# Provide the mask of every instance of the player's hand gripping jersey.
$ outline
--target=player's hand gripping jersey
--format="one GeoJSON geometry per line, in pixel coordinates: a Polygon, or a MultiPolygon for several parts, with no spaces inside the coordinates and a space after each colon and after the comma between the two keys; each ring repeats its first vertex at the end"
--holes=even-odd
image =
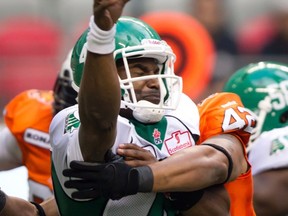
{"type": "Polygon", "coordinates": [[[53,116],[52,108],[53,96],[53,91],[28,90],[28,91],[23,92],[17,96],[5,107],[4,116],[5,124],[16,139],[22,153],[22,164],[27,168],[28,172],[29,196],[29,200],[36,202],[40,202],[48,197],[52,196],[51,165],[50,160],[50,141],[48,132],[50,123],[53,116]]]}
{"type": "MultiPolygon", "coordinates": [[[[200,139],[198,143],[202,143],[206,139],[215,135],[226,133],[233,134],[239,138],[242,143],[244,152],[248,143],[252,129],[255,125],[255,119],[252,113],[244,107],[240,99],[236,94],[230,93],[219,93],[210,96],[198,105],[200,116],[200,139]]],[[[244,173],[235,180],[224,185],[228,191],[231,201],[231,216],[250,216],[255,215],[252,204],[252,181],[251,168],[245,173],[244,173]]],[[[246,159],[248,164],[247,157],[246,159]]]]}
{"type": "MultiPolygon", "coordinates": [[[[52,121],[50,128],[51,138],[53,167],[52,172],[55,196],[59,204],[58,206],[61,214],[70,216],[77,215],[93,216],[98,215],[136,215],[140,216],[153,215],[161,215],[174,214],[174,210],[166,205],[167,199],[165,199],[162,193],[139,193],[135,195],[125,197],[119,200],[97,199],[82,202],[71,199],[71,194],[74,190],[65,188],[64,183],[68,178],[62,175],[62,171],[67,168],[72,160],[83,160],[78,140],[78,131],[80,123],[78,112],[78,104],[59,112],[52,121]]],[[[182,149],[194,146],[199,136],[199,116],[197,107],[187,96],[183,95],[177,110],[166,114],[160,122],[152,124],[144,124],[132,119],[129,120],[120,116],[118,117],[117,134],[116,140],[112,150],[114,154],[119,144],[126,143],[134,143],[152,152],[158,160],[169,156],[182,149]]]]}

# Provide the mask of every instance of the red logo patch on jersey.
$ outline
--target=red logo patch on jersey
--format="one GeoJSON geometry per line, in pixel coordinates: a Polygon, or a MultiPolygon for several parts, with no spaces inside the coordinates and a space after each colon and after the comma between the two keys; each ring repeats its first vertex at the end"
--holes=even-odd
{"type": "Polygon", "coordinates": [[[190,147],[194,145],[194,142],[189,132],[187,131],[183,132],[177,131],[172,133],[170,138],[169,138],[164,142],[168,152],[171,155],[180,150],[190,147]]]}
{"type": "Polygon", "coordinates": [[[156,128],[155,128],[152,135],[154,139],[154,143],[157,144],[161,144],[162,143],[161,136],[161,132],[156,128]]]}

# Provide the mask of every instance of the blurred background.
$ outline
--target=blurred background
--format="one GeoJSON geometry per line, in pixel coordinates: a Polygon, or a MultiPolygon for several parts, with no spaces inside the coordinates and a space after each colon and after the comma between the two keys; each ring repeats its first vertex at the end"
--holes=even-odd
{"type": "MultiPolygon", "coordinates": [[[[191,62],[195,65],[199,63],[209,65],[209,68],[193,70],[193,66],[187,69],[191,71],[185,75],[186,83],[188,94],[197,102],[212,92],[221,91],[222,85],[230,74],[247,63],[262,60],[271,60],[287,62],[286,55],[288,51],[288,0],[186,0],[175,1],[159,0],[155,1],[132,0],[125,9],[124,14],[139,17],[144,16],[148,13],[165,11],[182,13],[199,22],[207,31],[213,42],[215,54],[212,61],[203,57],[197,59],[197,51],[204,48],[195,48],[195,44],[202,42],[197,38],[199,31],[187,23],[178,22],[183,28],[187,29],[192,41],[198,40],[194,42],[184,44],[187,50],[192,50],[192,56],[179,55],[177,60],[178,64],[191,62]],[[206,77],[204,82],[199,86],[193,84],[194,76],[201,81],[200,77],[206,77]]],[[[86,28],[91,12],[92,0],[85,1],[71,0],[0,0],[0,107],[1,111],[10,99],[23,90],[32,88],[49,89],[53,87],[54,80],[64,58],[81,33],[86,28]]],[[[169,30],[169,14],[166,23],[163,24],[170,34],[173,34],[173,28],[169,30]]],[[[182,74],[178,69],[177,73],[182,74]]],[[[203,45],[208,42],[203,41],[203,45]]]]}
{"type": "MultiPolygon", "coordinates": [[[[176,64],[176,73],[183,76],[185,91],[196,103],[210,94],[222,90],[222,86],[231,74],[246,64],[262,60],[288,62],[288,0],[177,0],[131,0],[125,9],[124,15],[140,17],[153,25],[170,45],[178,56],[176,64]]],[[[92,12],[92,0],[0,0],[0,124],[3,119],[2,114],[5,104],[21,91],[34,88],[39,89],[52,89],[57,74],[68,52],[86,27],[92,12]]],[[[27,197],[27,184],[25,180],[27,176],[26,170],[21,168],[12,171],[0,173],[0,185],[9,195],[15,195],[25,198],[27,197]]]]}

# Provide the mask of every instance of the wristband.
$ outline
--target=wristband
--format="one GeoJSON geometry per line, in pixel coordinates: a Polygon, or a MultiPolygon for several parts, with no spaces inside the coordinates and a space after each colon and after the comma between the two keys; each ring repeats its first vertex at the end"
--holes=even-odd
{"type": "Polygon", "coordinates": [[[114,25],[110,30],[106,31],[102,30],[95,24],[94,20],[94,16],[91,16],[90,20],[89,25],[90,30],[87,36],[87,50],[88,50],[93,53],[103,54],[107,54],[112,53],[115,49],[115,41],[116,27],[115,23],[114,25]]]}
{"type": "Polygon", "coordinates": [[[32,204],[37,208],[38,212],[38,216],[46,216],[45,212],[43,208],[40,204],[33,202],[29,202],[32,204]]]}
{"type": "Polygon", "coordinates": [[[153,178],[153,174],[151,168],[148,166],[141,166],[136,168],[139,174],[139,186],[138,191],[141,192],[151,192],[153,188],[154,179],[153,178]]]}
{"type": "Polygon", "coordinates": [[[1,212],[4,208],[6,203],[6,195],[0,188],[0,214],[1,212]]]}

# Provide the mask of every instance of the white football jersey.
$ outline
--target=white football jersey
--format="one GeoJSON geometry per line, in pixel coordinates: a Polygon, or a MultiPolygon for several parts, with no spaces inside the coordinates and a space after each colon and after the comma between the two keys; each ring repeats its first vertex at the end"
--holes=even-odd
{"type": "Polygon", "coordinates": [[[259,173],[263,172],[267,170],[281,168],[287,168],[288,166],[288,126],[285,127],[274,129],[270,131],[264,132],[252,143],[251,149],[249,153],[249,160],[252,166],[252,174],[255,175],[259,173]]]}
{"type": "MultiPolygon", "coordinates": [[[[54,190],[60,213],[63,215],[92,215],[135,215],[139,216],[143,215],[165,215],[171,212],[165,203],[164,194],[152,193],[139,193],[135,195],[125,197],[119,200],[111,200],[97,199],[86,201],[82,201],[72,200],[71,193],[75,190],[65,188],[64,183],[69,178],[62,176],[62,171],[69,167],[69,163],[73,160],[83,160],[78,139],[78,130],[80,125],[78,109],[78,104],[62,111],[55,116],[50,126],[51,143],[52,151],[52,173],[54,190]]],[[[197,107],[192,100],[183,94],[177,110],[168,112],[166,114],[160,122],[153,124],[144,124],[135,120],[131,120],[118,116],[117,129],[117,136],[112,151],[115,153],[119,144],[126,143],[134,143],[149,151],[158,159],[162,159],[169,156],[182,149],[194,146],[199,136],[199,115],[197,107]]]]}

